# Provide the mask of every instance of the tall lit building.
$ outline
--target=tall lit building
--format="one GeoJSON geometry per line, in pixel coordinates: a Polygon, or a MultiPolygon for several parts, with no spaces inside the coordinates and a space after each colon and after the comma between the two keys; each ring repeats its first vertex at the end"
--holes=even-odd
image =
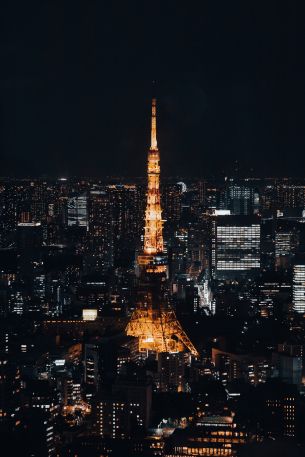
{"type": "Polygon", "coordinates": [[[166,352],[178,352],[188,349],[192,354],[197,355],[197,351],[183,330],[168,302],[167,277],[167,260],[164,253],[163,232],[163,223],[160,199],[160,156],[157,144],[156,123],[156,99],[152,99],[151,146],[148,153],[148,180],[147,201],[145,215],[144,249],[137,258],[137,267],[139,279],[138,300],[136,308],[126,329],[128,335],[139,338],[139,350],[143,352],[151,351],[155,353],[166,352]]]}
{"type": "Polygon", "coordinates": [[[252,436],[233,420],[235,418],[227,413],[226,415],[202,415],[197,421],[195,426],[184,428],[176,428],[165,442],[164,457],[182,457],[186,456],[190,457],[201,456],[216,456],[233,457],[237,455],[238,451],[241,447],[252,439],[253,440],[252,436]]]}
{"type": "Polygon", "coordinates": [[[254,216],[220,216],[215,218],[213,225],[212,250],[212,269],[214,277],[218,279],[232,279],[246,276],[260,271],[260,221],[258,217],[254,216]]]}
{"type": "Polygon", "coordinates": [[[164,219],[170,222],[171,227],[178,223],[181,217],[182,209],[182,203],[183,187],[181,183],[168,183],[162,186],[162,206],[164,210],[164,219]]]}
{"type": "Polygon", "coordinates": [[[100,343],[86,343],[84,353],[84,365],[85,367],[84,380],[87,385],[92,385],[98,387],[100,380],[100,368],[101,360],[100,362],[101,352],[100,343]]]}
{"type": "Polygon", "coordinates": [[[292,438],[296,437],[298,430],[298,423],[297,418],[300,413],[298,407],[298,394],[296,386],[289,384],[283,384],[276,382],[270,382],[265,385],[263,389],[261,389],[258,403],[262,403],[263,406],[261,410],[261,420],[263,428],[268,437],[280,438],[292,438]]]}
{"type": "Polygon", "coordinates": [[[294,311],[301,313],[305,313],[305,261],[301,260],[297,260],[293,268],[293,307],[294,311]]]}
{"type": "Polygon", "coordinates": [[[158,354],[158,373],[159,377],[157,385],[160,391],[168,392],[169,391],[176,391],[181,392],[185,390],[185,379],[184,379],[186,363],[185,358],[185,354],[180,352],[171,354],[167,353],[162,353],[158,354]]]}
{"type": "Polygon", "coordinates": [[[142,216],[144,208],[142,190],[139,186],[128,184],[120,185],[108,185],[107,190],[109,195],[111,207],[111,223],[113,232],[114,246],[113,258],[115,267],[119,267],[123,265],[130,265],[134,260],[134,254],[137,242],[142,232],[142,216]]]}
{"type": "Polygon", "coordinates": [[[269,317],[275,314],[280,310],[287,306],[288,303],[291,303],[292,299],[292,285],[289,277],[281,272],[274,272],[265,272],[261,277],[257,284],[258,286],[258,290],[259,310],[261,317],[269,317]]]}
{"type": "Polygon", "coordinates": [[[287,183],[279,183],[276,187],[276,199],[277,209],[294,208],[299,208],[304,209],[305,199],[305,185],[297,185],[293,183],[287,183]]]}
{"type": "Polygon", "coordinates": [[[105,271],[113,265],[113,228],[111,218],[111,209],[109,193],[108,194],[105,190],[95,189],[90,191],[88,205],[89,227],[88,255],[85,260],[87,271],[105,271]]]}
{"type": "Polygon", "coordinates": [[[291,267],[292,262],[295,255],[298,251],[300,243],[300,234],[299,223],[294,221],[286,220],[277,220],[275,232],[275,269],[283,269],[291,267]]]}
{"type": "Polygon", "coordinates": [[[10,361],[7,355],[2,353],[0,356],[0,393],[1,391],[0,400],[0,424],[5,421],[9,420],[10,418],[15,416],[16,413],[20,407],[20,370],[18,366],[14,363],[10,361]]]}
{"type": "Polygon", "coordinates": [[[135,372],[131,375],[119,377],[112,387],[112,392],[101,392],[101,397],[98,401],[97,406],[97,431],[100,436],[105,437],[110,437],[113,439],[123,439],[129,438],[138,431],[147,429],[150,420],[152,399],[152,387],[151,382],[146,379],[139,376],[135,372]]]}
{"type": "Polygon", "coordinates": [[[257,190],[252,187],[239,184],[235,183],[231,183],[227,188],[225,194],[225,207],[230,210],[232,215],[251,215],[258,212],[259,204],[259,195],[257,190]]]}
{"type": "Polygon", "coordinates": [[[88,219],[87,200],[87,196],[84,194],[80,195],[74,195],[68,199],[68,226],[73,226],[88,227],[88,219]]]}

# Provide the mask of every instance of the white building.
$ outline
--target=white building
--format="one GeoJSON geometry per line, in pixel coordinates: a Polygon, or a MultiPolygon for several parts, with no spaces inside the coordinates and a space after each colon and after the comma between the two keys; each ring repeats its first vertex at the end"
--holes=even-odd
{"type": "Polygon", "coordinates": [[[293,270],[293,307],[294,311],[301,313],[305,313],[305,261],[304,264],[298,264],[294,265],[293,270]]]}

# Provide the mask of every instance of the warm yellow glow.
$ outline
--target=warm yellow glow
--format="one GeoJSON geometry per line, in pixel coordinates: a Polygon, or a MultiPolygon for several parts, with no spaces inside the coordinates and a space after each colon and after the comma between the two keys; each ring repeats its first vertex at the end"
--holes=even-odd
{"type": "Polygon", "coordinates": [[[152,150],[156,150],[157,148],[157,144],[156,125],[156,99],[153,99],[152,102],[152,110],[151,129],[151,148],[152,150]]]}
{"type": "Polygon", "coordinates": [[[97,309],[83,309],[82,314],[83,320],[92,321],[96,320],[97,316],[97,309]]]}
{"type": "Polygon", "coordinates": [[[162,352],[181,352],[188,349],[196,358],[199,354],[183,330],[173,310],[168,308],[162,308],[160,305],[160,308],[156,309],[149,307],[145,309],[143,308],[137,308],[134,312],[126,330],[127,335],[137,337],[139,340],[139,350],[143,352],[145,351],[162,352]]]}
{"type": "Polygon", "coordinates": [[[154,338],[152,337],[148,337],[146,338],[145,338],[142,340],[144,344],[145,343],[153,343],[154,342],[154,338]]]}
{"type": "Polygon", "coordinates": [[[159,163],[160,159],[159,151],[157,145],[156,122],[156,99],[153,99],[152,104],[152,114],[151,137],[151,146],[148,155],[148,182],[147,203],[145,215],[144,254],[155,254],[163,252],[163,237],[162,232],[163,226],[162,213],[160,199],[160,167],[159,163]]]}
{"type": "MultiPolygon", "coordinates": [[[[139,341],[139,350],[143,352],[150,351],[158,353],[163,352],[181,352],[188,349],[196,358],[199,354],[183,330],[173,310],[164,303],[156,304],[152,298],[152,294],[148,291],[147,295],[142,303],[138,303],[126,328],[127,335],[137,337],[139,341]]],[[[164,250],[163,239],[163,226],[162,213],[160,200],[160,167],[159,163],[160,159],[159,152],[157,145],[156,126],[156,100],[152,99],[152,108],[151,145],[148,155],[148,179],[147,202],[145,216],[145,228],[143,252],[137,257],[137,263],[142,272],[151,276],[158,275],[165,276],[167,271],[167,267],[164,263],[162,254],[164,250]]]]}

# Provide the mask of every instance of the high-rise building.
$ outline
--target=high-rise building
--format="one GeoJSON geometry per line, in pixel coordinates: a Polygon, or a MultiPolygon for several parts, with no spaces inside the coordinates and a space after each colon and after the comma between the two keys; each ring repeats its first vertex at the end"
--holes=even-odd
{"type": "Polygon", "coordinates": [[[113,231],[114,245],[114,263],[116,267],[127,266],[131,266],[134,261],[134,253],[138,243],[142,230],[142,222],[144,210],[143,203],[142,187],[129,184],[119,185],[109,185],[107,188],[109,195],[111,207],[111,222],[113,231]]]}
{"type": "Polygon", "coordinates": [[[113,230],[111,204],[109,192],[105,190],[95,189],[89,193],[89,202],[88,206],[89,212],[89,237],[87,253],[85,260],[85,264],[87,272],[96,271],[105,271],[113,265],[113,230]]]}
{"type": "Polygon", "coordinates": [[[255,354],[246,354],[232,353],[214,348],[212,350],[212,359],[221,381],[225,385],[229,382],[239,379],[243,379],[248,383],[254,385],[264,382],[271,376],[271,365],[270,361],[267,357],[254,355],[255,354]]]}
{"type": "Polygon", "coordinates": [[[68,226],[88,227],[88,216],[87,201],[87,197],[85,194],[71,196],[68,200],[67,210],[68,218],[68,226]]]}
{"type": "Polygon", "coordinates": [[[74,406],[81,403],[82,401],[81,389],[81,385],[79,381],[71,378],[65,378],[63,384],[64,384],[64,388],[63,390],[64,396],[63,400],[65,405],[69,405],[74,406]]]}
{"type": "Polygon", "coordinates": [[[197,351],[183,330],[168,302],[167,268],[167,260],[164,252],[163,231],[163,224],[160,194],[160,156],[157,144],[156,123],[156,99],[152,99],[151,146],[148,153],[148,181],[147,202],[145,216],[144,249],[137,258],[137,263],[139,280],[138,299],[136,308],[132,315],[126,330],[128,335],[137,337],[139,341],[139,350],[145,352],[151,351],[155,353],[164,352],[179,352],[187,348],[192,354],[197,355],[197,351]]]}
{"type": "Polygon", "coordinates": [[[212,258],[211,260],[213,276],[218,279],[232,279],[244,277],[250,274],[252,275],[260,271],[260,219],[255,216],[217,216],[213,222],[212,249],[212,258]]]}
{"type": "Polygon", "coordinates": [[[16,185],[11,185],[7,184],[1,188],[0,197],[0,246],[5,248],[11,246],[13,241],[16,227],[17,223],[17,211],[18,197],[19,193],[16,185]]]}
{"type": "Polygon", "coordinates": [[[263,218],[261,220],[261,267],[263,271],[273,270],[275,266],[275,221],[273,217],[263,218]]]}
{"type": "Polygon", "coordinates": [[[259,397],[257,403],[263,405],[260,410],[261,422],[263,429],[267,436],[270,436],[276,438],[293,438],[297,436],[298,430],[298,423],[297,419],[299,414],[298,407],[298,396],[297,387],[294,385],[281,383],[277,381],[267,383],[263,386],[260,386],[259,397]]]}
{"type": "Polygon", "coordinates": [[[219,456],[232,457],[236,456],[239,449],[252,438],[241,426],[234,422],[234,416],[228,415],[202,415],[197,421],[195,426],[182,429],[177,428],[169,437],[165,442],[163,453],[164,457],[182,457],[187,456],[191,457],[200,456],[219,456]]]}
{"type": "Polygon", "coordinates": [[[178,315],[192,315],[198,312],[201,305],[201,301],[202,299],[199,293],[199,287],[194,280],[191,279],[189,275],[183,274],[177,274],[172,283],[173,289],[173,299],[175,303],[175,307],[178,315]]]}
{"type": "Polygon", "coordinates": [[[259,195],[257,190],[252,187],[243,185],[241,184],[233,183],[227,186],[225,193],[225,207],[230,210],[232,215],[252,215],[258,212],[259,206],[259,195]]]}
{"type": "Polygon", "coordinates": [[[278,313],[280,313],[285,309],[287,312],[288,306],[292,300],[292,286],[290,278],[281,272],[265,272],[261,277],[257,284],[258,288],[256,295],[258,299],[259,312],[261,317],[269,317],[278,313]]]}
{"type": "Polygon", "coordinates": [[[286,208],[297,208],[304,209],[305,201],[305,185],[299,185],[291,183],[279,183],[276,187],[276,201],[277,209],[282,210],[286,208]]]}
{"type": "Polygon", "coordinates": [[[97,405],[97,431],[100,436],[105,437],[110,437],[114,439],[121,439],[128,438],[137,433],[138,430],[142,430],[148,428],[151,411],[152,393],[152,388],[151,383],[134,374],[131,376],[119,377],[117,381],[113,386],[112,391],[107,393],[102,393],[97,405]]]}
{"type": "Polygon", "coordinates": [[[291,354],[285,351],[280,351],[272,353],[272,362],[274,369],[273,377],[278,377],[282,381],[288,384],[292,384],[296,385],[300,387],[302,382],[302,357],[291,354]]]}
{"type": "Polygon", "coordinates": [[[20,369],[16,364],[9,360],[8,355],[2,353],[0,356],[0,424],[4,421],[8,421],[12,416],[13,418],[20,407],[20,389],[21,385],[20,374],[20,369]]]}
{"type": "Polygon", "coordinates": [[[185,354],[181,353],[159,353],[158,356],[158,387],[160,391],[168,392],[169,391],[176,391],[181,392],[185,390],[185,379],[184,379],[186,363],[185,362],[185,354]]]}
{"type": "Polygon", "coordinates": [[[84,360],[85,370],[84,379],[85,383],[89,385],[93,385],[97,388],[99,384],[100,378],[100,351],[101,351],[99,343],[85,343],[84,360]]]}
{"type": "MultiPolygon", "coordinates": [[[[14,433],[11,437],[13,441],[13,447],[11,444],[12,455],[28,455],[46,457],[51,457],[55,455],[55,447],[53,419],[49,413],[42,409],[36,408],[24,408],[19,411],[15,421],[14,433]]],[[[7,443],[3,443],[5,449],[7,443]]]]}
{"type": "Polygon", "coordinates": [[[302,258],[301,260],[297,260],[293,268],[293,308],[295,312],[301,313],[305,313],[305,262],[302,258]]]}
{"type": "Polygon", "coordinates": [[[172,184],[167,182],[162,188],[162,205],[164,209],[164,218],[169,224],[171,228],[175,226],[179,221],[181,216],[182,204],[182,186],[178,183],[172,184]]]}
{"type": "Polygon", "coordinates": [[[302,224],[299,223],[298,219],[278,218],[277,217],[275,225],[275,267],[277,270],[290,268],[292,266],[293,260],[300,247],[301,235],[302,224]]]}
{"type": "Polygon", "coordinates": [[[32,255],[34,250],[38,249],[42,246],[43,240],[43,232],[42,227],[40,222],[32,222],[28,223],[18,223],[17,234],[17,245],[19,252],[20,252],[32,255]]]}

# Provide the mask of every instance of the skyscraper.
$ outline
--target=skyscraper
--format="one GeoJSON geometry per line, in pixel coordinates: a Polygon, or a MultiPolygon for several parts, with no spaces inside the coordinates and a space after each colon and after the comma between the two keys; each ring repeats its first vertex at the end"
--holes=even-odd
{"type": "Polygon", "coordinates": [[[213,227],[212,250],[212,269],[214,277],[218,279],[226,279],[242,277],[250,273],[252,274],[260,271],[260,221],[258,217],[252,216],[220,216],[215,219],[213,227]]]}
{"type": "Polygon", "coordinates": [[[297,260],[293,268],[293,307],[294,311],[301,313],[305,313],[305,262],[302,258],[301,260],[297,260]]]}
{"type": "Polygon", "coordinates": [[[68,203],[68,226],[73,226],[88,227],[88,220],[87,201],[87,197],[84,193],[83,195],[76,195],[69,198],[68,203]]]}
{"type": "Polygon", "coordinates": [[[258,212],[259,202],[259,195],[257,190],[252,187],[241,184],[235,183],[230,183],[227,188],[225,194],[225,208],[230,210],[232,215],[251,215],[258,212]]]}
{"type": "Polygon", "coordinates": [[[291,267],[294,258],[299,249],[300,241],[300,225],[298,221],[285,220],[277,219],[276,223],[275,234],[275,267],[277,270],[291,267]]]}
{"type": "Polygon", "coordinates": [[[89,272],[96,271],[107,271],[107,269],[113,265],[113,228],[111,218],[111,207],[109,194],[105,190],[95,189],[90,191],[88,204],[89,226],[89,231],[88,254],[86,258],[86,267],[89,272]]]}
{"type": "Polygon", "coordinates": [[[160,199],[160,156],[157,144],[156,123],[156,99],[152,99],[151,146],[148,153],[148,179],[147,202],[145,214],[145,229],[143,250],[137,258],[137,267],[139,279],[138,299],[136,308],[126,329],[128,335],[137,337],[139,341],[139,350],[143,352],[151,351],[155,353],[166,352],[179,352],[187,348],[192,354],[197,355],[196,350],[182,328],[168,302],[167,279],[167,260],[164,253],[162,213],[160,199]]]}

